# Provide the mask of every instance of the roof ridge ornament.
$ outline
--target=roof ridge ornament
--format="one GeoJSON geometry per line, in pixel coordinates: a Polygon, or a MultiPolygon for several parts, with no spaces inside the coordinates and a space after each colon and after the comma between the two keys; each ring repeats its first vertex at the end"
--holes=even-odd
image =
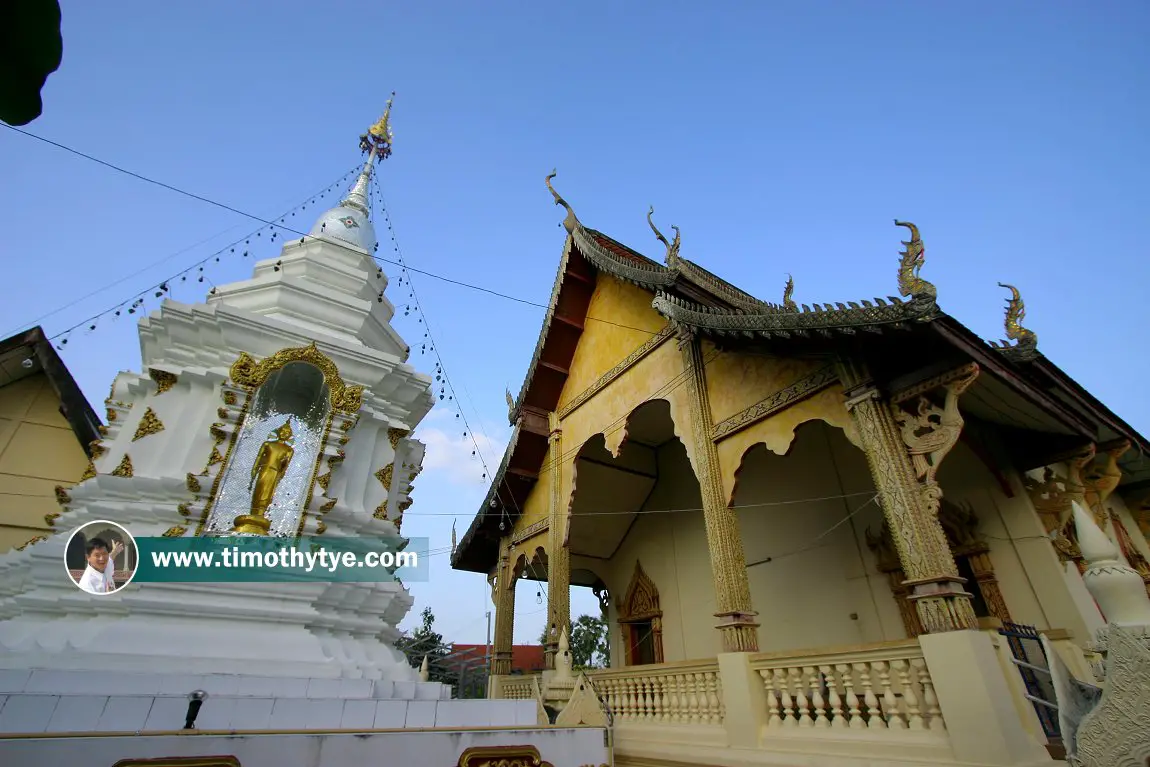
{"type": "Polygon", "coordinates": [[[915,302],[934,303],[937,297],[937,290],[934,285],[920,277],[920,271],[925,262],[925,249],[920,237],[918,228],[915,224],[894,219],[894,225],[909,228],[911,235],[911,241],[901,241],[907,250],[900,252],[901,257],[898,275],[900,294],[915,302]]]}
{"type": "Polygon", "coordinates": [[[570,233],[573,233],[579,223],[577,217],[572,208],[562,196],[560,196],[551,184],[551,179],[557,176],[557,170],[553,169],[553,171],[546,177],[545,182],[555,201],[555,204],[563,206],[567,212],[567,215],[561,225],[570,233]]]}
{"type": "Polygon", "coordinates": [[[995,343],[995,347],[1008,354],[1017,361],[1026,362],[1034,360],[1038,355],[1036,333],[1022,326],[1022,322],[1025,317],[1025,305],[1017,288],[1013,285],[998,283],[998,285],[1011,291],[1011,297],[1007,302],[1004,324],[1006,334],[1008,339],[1016,343],[1012,346],[1007,342],[995,343]]]}
{"type": "Polygon", "coordinates": [[[783,310],[789,312],[798,312],[798,307],[793,299],[794,287],[794,281],[792,275],[788,274],[788,279],[784,290],[783,301],[783,310]]]}
{"type": "Polygon", "coordinates": [[[668,242],[667,238],[660,232],[653,222],[652,216],[654,211],[653,206],[650,206],[647,216],[647,220],[650,227],[659,241],[663,243],[667,250],[665,258],[665,262],[667,266],[671,267],[675,265],[679,258],[679,252],[681,241],[681,237],[679,228],[673,224],[671,227],[675,232],[674,242],[668,242]]]}

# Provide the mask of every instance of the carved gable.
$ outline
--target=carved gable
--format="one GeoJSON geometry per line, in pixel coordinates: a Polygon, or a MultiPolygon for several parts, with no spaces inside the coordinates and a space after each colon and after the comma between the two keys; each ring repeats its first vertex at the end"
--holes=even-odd
{"type": "Polygon", "coordinates": [[[624,599],[620,607],[620,621],[640,621],[660,617],[662,613],[660,605],[658,591],[655,585],[643,569],[640,562],[636,561],[635,570],[633,574],[624,599]]]}

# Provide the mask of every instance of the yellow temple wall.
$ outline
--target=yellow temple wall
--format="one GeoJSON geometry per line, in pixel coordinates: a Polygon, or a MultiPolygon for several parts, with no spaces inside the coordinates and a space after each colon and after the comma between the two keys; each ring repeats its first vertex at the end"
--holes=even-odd
{"type": "Polygon", "coordinates": [[[0,552],[6,551],[50,530],[44,520],[45,515],[59,510],[54,491],[56,485],[70,487],[79,481],[87,465],[88,458],[69,424],[59,410],[61,404],[47,377],[42,373],[23,378],[0,389],[0,552]]]}

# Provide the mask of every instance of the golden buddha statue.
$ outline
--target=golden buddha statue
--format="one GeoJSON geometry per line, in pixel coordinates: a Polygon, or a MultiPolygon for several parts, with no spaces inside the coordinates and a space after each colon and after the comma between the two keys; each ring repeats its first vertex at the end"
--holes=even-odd
{"type": "Polygon", "coordinates": [[[289,419],[284,425],[268,436],[270,438],[261,445],[253,464],[249,486],[251,493],[251,505],[249,514],[241,515],[236,518],[233,532],[263,534],[267,535],[271,525],[265,514],[274,500],[276,489],[286,473],[295,452],[291,444],[293,434],[289,419]]]}

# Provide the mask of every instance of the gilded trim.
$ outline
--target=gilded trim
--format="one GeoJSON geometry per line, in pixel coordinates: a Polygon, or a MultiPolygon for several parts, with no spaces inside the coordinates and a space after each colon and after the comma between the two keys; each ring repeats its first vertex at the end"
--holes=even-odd
{"type": "Polygon", "coordinates": [[[149,368],[149,376],[157,384],[156,397],[170,390],[177,384],[178,380],[177,375],[169,372],[153,368],[149,368]]]}
{"type": "Polygon", "coordinates": [[[164,430],[165,428],[155,412],[151,407],[147,407],[144,414],[139,422],[131,441],[136,441],[164,430]]]}
{"type": "Polygon", "coordinates": [[[517,545],[549,529],[550,525],[550,519],[544,518],[532,524],[514,535],[511,541],[512,545],[517,545]]]}
{"type": "Polygon", "coordinates": [[[230,369],[230,376],[233,382],[250,390],[257,389],[275,371],[292,362],[307,362],[320,370],[329,389],[330,403],[333,409],[346,414],[356,414],[362,405],[363,387],[346,385],[334,361],[318,350],[313,341],[309,346],[283,349],[257,363],[254,358],[245,352],[241,352],[239,357],[230,369]]]}
{"type": "Polygon", "coordinates": [[[187,528],[182,526],[173,526],[163,533],[161,537],[170,538],[177,538],[182,537],[187,533],[187,528]]]}
{"type": "Polygon", "coordinates": [[[514,746],[494,746],[472,747],[465,749],[458,759],[457,767],[554,767],[550,762],[543,761],[537,748],[532,745],[516,745],[514,746]]]}
{"type": "Polygon", "coordinates": [[[674,330],[671,325],[665,325],[662,329],[645,341],[622,360],[593,383],[566,405],[558,411],[558,418],[562,420],[568,416],[605,388],[616,379],[655,350],[664,342],[673,335],[674,330]]]}
{"type": "Polygon", "coordinates": [[[132,463],[129,455],[125,454],[116,468],[110,473],[114,476],[128,478],[133,477],[134,471],[132,463]]]}
{"type": "Polygon", "coordinates": [[[838,381],[836,368],[832,365],[820,369],[777,391],[755,404],[715,425],[712,431],[711,440],[716,443],[813,395],[838,381]]]}

